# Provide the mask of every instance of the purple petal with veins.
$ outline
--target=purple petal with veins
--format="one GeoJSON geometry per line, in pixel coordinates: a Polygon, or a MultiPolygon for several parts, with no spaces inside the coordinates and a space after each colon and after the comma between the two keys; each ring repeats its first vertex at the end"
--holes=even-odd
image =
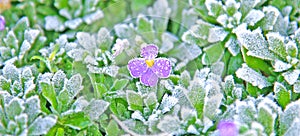
{"type": "Polygon", "coordinates": [[[169,77],[171,70],[171,64],[169,60],[165,58],[159,58],[154,60],[154,64],[152,68],[151,66],[152,71],[159,77],[161,78],[165,78],[169,77]]]}
{"type": "Polygon", "coordinates": [[[158,47],[155,45],[151,45],[153,44],[149,45],[145,47],[144,46],[141,50],[141,56],[146,59],[150,60],[156,58],[158,53],[158,47]]]}
{"type": "Polygon", "coordinates": [[[220,121],[217,127],[219,131],[220,136],[237,136],[238,134],[238,130],[236,126],[233,122],[229,121],[220,121]]]}
{"type": "Polygon", "coordinates": [[[137,59],[133,59],[129,61],[127,66],[130,72],[131,76],[135,78],[140,77],[146,72],[148,68],[147,67],[146,62],[145,64],[145,59],[139,58],[135,58],[137,59]]]}
{"type": "Polygon", "coordinates": [[[154,86],[156,85],[158,81],[158,77],[155,75],[151,69],[149,69],[142,75],[141,79],[140,79],[143,84],[147,86],[154,86]]]}
{"type": "Polygon", "coordinates": [[[5,18],[4,17],[0,15],[0,31],[4,30],[5,28],[5,23],[6,25],[5,18]]]}

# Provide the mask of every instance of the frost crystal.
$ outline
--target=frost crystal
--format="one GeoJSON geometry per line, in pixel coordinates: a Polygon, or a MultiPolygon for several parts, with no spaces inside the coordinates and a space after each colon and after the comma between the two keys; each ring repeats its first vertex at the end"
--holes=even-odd
{"type": "Polygon", "coordinates": [[[239,68],[236,72],[237,77],[238,77],[250,83],[254,86],[259,86],[257,87],[261,89],[265,87],[271,86],[271,83],[268,82],[266,77],[263,76],[259,73],[250,68],[245,64],[243,64],[242,68],[239,68]]]}
{"type": "Polygon", "coordinates": [[[80,25],[81,25],[83,21],[82,20],[81,18],[77,18],[75,19],[66,21],[64,24],[65,26],[71,29],[75,29],[80,25]]]}

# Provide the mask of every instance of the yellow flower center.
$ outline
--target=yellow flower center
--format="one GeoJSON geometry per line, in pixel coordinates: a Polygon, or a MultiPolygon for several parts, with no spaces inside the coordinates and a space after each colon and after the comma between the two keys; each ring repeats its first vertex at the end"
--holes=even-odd
{"type": "Polygon", "coordinates": [[[154,64],[154,60],[145,60],[145,64],[146,63],[148,67],[152,67],[154,64]]]}

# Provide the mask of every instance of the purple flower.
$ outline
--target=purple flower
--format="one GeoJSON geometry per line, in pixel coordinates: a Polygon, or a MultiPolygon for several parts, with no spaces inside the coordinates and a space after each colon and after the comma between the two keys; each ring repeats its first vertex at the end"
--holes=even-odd
{"type": "Polygon", "coordinates": [[[1,14],[0,17],[0,31],[3,31],[5,28],[5,22],[6,24],[5,19],[1,14]]]}
{"type": "Polygon", "coordinates": [[[157,57],[158,51],[158,47],[155,45],[149,45],[141,49],[141,56],[144,58],[139,58],[133,59],[128,62],[128,70],[129,70],[132,77],[136,78],[140,78],[140,80],[144,85],[149,86],[154,86],[158,83],[158,78],[165,78],[169,77],[171,70],[171,66],[170,61],[166,58],[160,58],[154,59],[157,57]]]}
{"type": "Polygon", "coordinates": [[[220,121],[217,127],[217,128],[219,131],[220,136],[237,136],[238,134],[238,130],[235,124],[231,121],[220,121]]]}

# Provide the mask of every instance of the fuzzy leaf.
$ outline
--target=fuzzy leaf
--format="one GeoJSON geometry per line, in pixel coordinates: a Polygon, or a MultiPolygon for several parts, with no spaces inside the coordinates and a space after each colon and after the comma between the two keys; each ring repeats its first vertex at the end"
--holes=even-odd
{"type": "Polygon", "coordinates": [[[282,73],[282,75],[287,82],[291,85],[293,85],[297,80],[299,76],[300,72],[300,70],[296,69],[292,71],[288,71],[284,73],[282,73]]]}
{"type": "Polygon", "coordinates": [[[74,98],[80,91],[81,90],[83,89],[82,82],[82,78],[80,74],[77,74],[73,76],[66,82],[66,89],[68,92],[70,98],[74,98]]]}
{"type": "Polygon", "coordinates": [[[243,64],[242,68],[239,68],[236,72],[237,77],[242,79],[245,80],[245,81],[250,83],[254,86],[259,86],[257,87],[261,89],[265,87],[271,86],[271,83],[268,82],[266,77],[263,76],[259,73],[249,67],[245,64],[243,64]]]}
{"type": "Polygon", "coordinates": [[[167,115],[157,124],[157,126],[161,131],[169,133],[169,134],[172,133],[177,132],[180,127],[180,122],[178,118],[179,117],[174,116],[176,117],[173,116],[167,115]]]}
{"type": "Polygon", "coordinates": [[[274,90],[276,98],[279,104],[283,107],[284,107],[289,103],[290,103],[291,96],[290,91],[287,90],[284,85],[280,84],[282,83],[275,82],[274,86],[274,90]]]}
{"type": "Polygon", "coordinates": [[[28,131],[28,135],[42,135],[47,134],[48,131],[55,125],[57,121],[57,117],[53,116],[47,116],[43,118],[41,117],[39,117],[29,126],[28,131]]]}
{"type": "Polygon", "coordinates": [[[280,123],[279,127],[279,130],[280,134],[285,134],[286,131],[293,126],[293,122],[300,118],[300,101],[298,100],[299,101],[292,102],[286,106],[285,110],[284,111],[280,116],[279,125],[280,123]]]}
{"type": "Polygon", "coordinates": [[[143,100],[141,96],[137,93],[133,91],[129,90],[126,91],[126,96],[128,103],[130,107],[129,108],[133,110],[138,110],[142,111],[143,107],[143,100]]]}
{"type": "Polygon", "coordinates": [[[89,115],[91,120],[98,120],[100,115],[108,108],[109,104],[108,102],[101,100],[92,100],[89,105],[85,108],[84,112],[88,114],[89,115]]]}

